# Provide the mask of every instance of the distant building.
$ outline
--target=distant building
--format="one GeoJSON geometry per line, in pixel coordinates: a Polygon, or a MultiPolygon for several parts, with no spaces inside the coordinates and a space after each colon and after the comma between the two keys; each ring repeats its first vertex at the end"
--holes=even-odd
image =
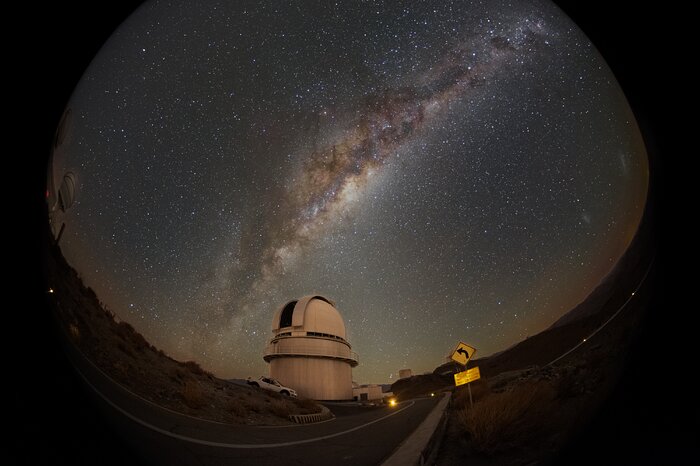
{"type": "Polygon", "coordinates": [[[402,379],[411,377],[413,375],[411,369],[401,369],[399,372],[399,379],[402,379]]]}
{"type": "Polygon", "coordinates": [[[353,399],[357,401],[377,401],[382,400],[385,395],[382,390],[382,386],[377,384],[365,384],[353,387],[353,399]]]}
{"type": "Polygon", "coordinates": [[[350,343],[346,341],[346,331],[344,322],[333,301],[321,296],[306,296],[299,299],[288,302],[275,313],[272,323],[273,336],[264,352],[264,360],[270,364],[270,376],[284,385],[296,390],[299,396],[317,400],[349,400],[353,398],[352,368],[358,365],[357,353],[352,352],[350,343]]]}

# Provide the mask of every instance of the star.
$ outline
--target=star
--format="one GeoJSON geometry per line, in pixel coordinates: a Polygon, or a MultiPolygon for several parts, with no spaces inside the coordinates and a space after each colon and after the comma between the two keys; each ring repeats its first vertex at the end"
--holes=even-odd
{"type": "Polygon", "coordinates": [[[467,339],[487,356],[543,329],[581,301],[596,286],[624,252],[640,222],[647,194],[648,166],[644,145],[625,98],[610,70],[583,33],[552,4],[450,1],[439,7],[349,4],[305,6],[261,3],[245,9],[236,4],[172,9],[153,2],[138,10],[103,47],[78,84],[68,106],[66,129],[51,158],[55,186],[69,170],[78,180],[75,205],[51,220],[66,227],[60,242],[63,254],[110,310],[175,359],[194,360],[221,377],[243,377],[267,371],[261,354],[270,335],[270,321],[278,306],[312,292],[332,298],[347,322],[348,338],[361,357],[354,379],[383,383],[404,365],[419,373],[436,368],[457,339],[467,339]]]}

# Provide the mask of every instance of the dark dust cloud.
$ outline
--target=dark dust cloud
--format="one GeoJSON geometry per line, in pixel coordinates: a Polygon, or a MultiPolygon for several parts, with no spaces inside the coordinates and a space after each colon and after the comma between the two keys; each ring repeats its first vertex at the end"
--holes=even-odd
{"type": "Polygon", "coordinates": [[[58,220],[67,224],[61,243],[65,255],[110,309],[175,358],[196,360],[223,377],[256,375],[267,370],[261,357],[275,309],[287,300],[315,291],[334,298],[346,321],[350,340],[361,359],[353,377],[360,382],[387,382],[404,366],[421,373],[442,363],[446,352],[461,338],[478,348],[481,356],[504,348],[544,328],[583,299],[619,259],[639,224],[649,180],[646,154],[633,115],[612,74],[589,40],[549,2],[222,2],[153,2],[144,3],[112,36],[89,67],[70,100],[71,127],[54,156],[55,174],[71,169],[79,179],[75,206],[58,220]]]}

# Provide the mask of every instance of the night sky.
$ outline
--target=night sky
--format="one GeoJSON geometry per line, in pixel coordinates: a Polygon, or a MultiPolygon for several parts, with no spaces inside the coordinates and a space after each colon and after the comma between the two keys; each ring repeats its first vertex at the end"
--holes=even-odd
{"type": "Polygon", "coordinates": [[[67,223],[60,243],[65,256],[109,308],[177,360],[194,359],[221,377],[246,377],[268,372],[262,356],[274,311],[286,301],[317,292],[336,301],[361,364],[352,372],[357,382],[389,382],[402,367],[418,373],[436,368],[459,339],[468,342],[484,357],[542,330],[583,299],[607,273],[629,244],[641,217],[649,181],[646,154],[635,120],[613,75],[586,37],[549,2],[413,2],[263,3],[184,1],[145,3],[114,34],[84,74],[68,105],[71,110],[65,138],[54,154],[54,177],[73,170],[79,180],[75,206],[54,221],[67,223]]]}

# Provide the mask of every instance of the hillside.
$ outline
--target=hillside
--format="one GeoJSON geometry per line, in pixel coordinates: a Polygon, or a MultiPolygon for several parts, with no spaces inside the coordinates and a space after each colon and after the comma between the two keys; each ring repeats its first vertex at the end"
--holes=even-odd
{"type": "Polygon", "coordinates": [[[100,301],[92,289],[85,286],[75,270],[67,263],[58,246],[49,246],[49,253],[46,261],[48,282],[52,291],[48,296],[57,321],[67,339],[79,349],[81,353],[117,383],[142,397],[168,409],[199,418],[234,424],[269,425],[290,424],[289,414],[306,414],[320,411],[321,407],[312,400],[292,399],[274,393],[232,383],[218,378],[203,369],[194,361],[181,362],[173,359],[151,344],[127,322],[119,321],[100,301]]]}
{"type": "Polygon", "coordinates": [[[611,309],[616,309],[629,297],[629,293],[640,283],[651,259],[650,255],[653,241],[649,229],[641,227],[626,251],[607,275],[602,279],[600,283],[582,302],[553,323],[551,327],[557,327],[574,322],[580,319],[611,309]]]}
{"type": "MultiPolygon", "coordinates": [[[[506,372],[519,371],[534,367],[542,367],[560,356],[587,337],[607,320],[629,297],[631,293],[630,288],[622,288],[611,290],[606,300],[596,308],[598,312],[578,315],[569,322],[553,326],[516,344],[505,350],[488,357],[471,360],[468,367],[479,366],[482,378],[489,379],[506,372]]],[[[432,374],[415,376],[395,382],[392,386],[392,391],[399,396],[412,396],[442,389],[452,389],[454,385],[453,374],[464,369],[454,362],[446,362],[435,369],[432,374]]],[[[580,309],[583,305],[588,309],[593,308],[596,302],[600,302],[600,296],[596,295],[585,301],[574,310],[580,309]]],[[[594,347],[599,347],[601,342],[593,342],[594,347]]],[[[626,325],[626,332],[633,330],[626,325]]],[[[632,320],[637,321],[638,316],[632,320]]]]}
{"type": "MultiPolygon", "coordinates": [[[[482,378],[468,385],[455,388],[453,381],[443,389],[453,391],[452,404],[448,414],[443,441],[435,461],[436,465],[469,464],[525,465],[544,464],[559,457],[570,442],[575,441],[604,407],[615,388],[640,334],[653,292],[653,286],[648,283],[638,289],[650,267],[654,255],[653,238],[649,218],[645,218],[635,238],[626,252],[597,288],[581,303],[547,329],[499,353],[470,362],[470,367],[479,366],[482,378]],[[552,361],[566,353],[565,357],[550,365],[552,361]]],[[[447,375],[462,369],[454,363],[446,363],[436,368],[435,373],[447,375]]],[[[429,383],[428,379],[413,382],[414,389],[429,383]]]]}
{"type": "Polygon", "coordinates": [[[628,304],[622,313],[576,350],[551,366],[545,365],[566,351],[597,327],[600,321],[600,315],[592,315],[558,327],[545,330],[497,356],[477,360],[472,363],[480,368],[482,378],[470,384],[474,406],[470,403],[467,389],[463,386],[455,389],[444,440],[436,465],[465,464],[508,464],[512,465],[539,464],[554,457],[582,431],[599,411],[614,389],[627,361],[632,342],[637,340],[649,297],[643,293],[628,304]]]}

